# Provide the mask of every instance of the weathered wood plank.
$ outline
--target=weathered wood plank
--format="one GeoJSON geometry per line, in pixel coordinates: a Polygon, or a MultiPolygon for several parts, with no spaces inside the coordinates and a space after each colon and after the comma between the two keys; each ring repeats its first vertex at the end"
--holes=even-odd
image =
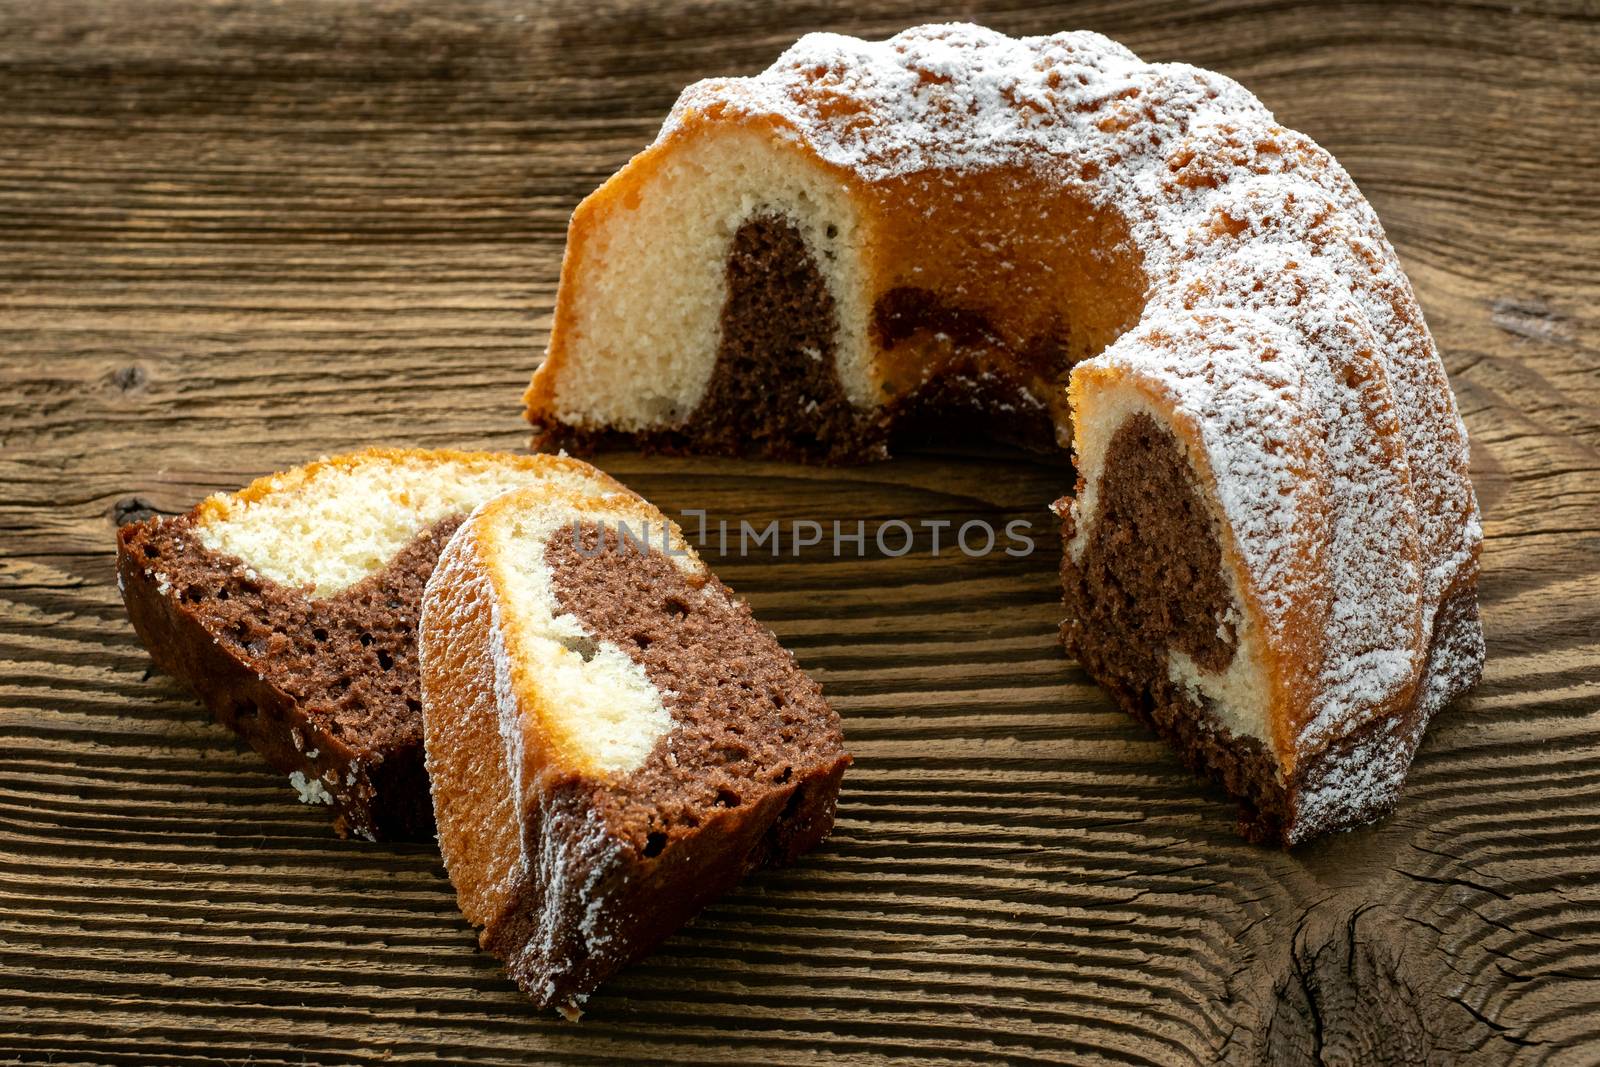
{"type": "Polygon", "coordinates": [[[1158,0],[1069,6],[823,2],[790,5],[420,3],[95,2],[67,7],[0,1],[0,818],[0,1060],[138,1064],[356,1062],[899,1062],[1593,1062],[1600,1059],[1600,205],[1600,15],[1591,4],[1190,5],[1158,0]],[[1397,813],[1383,824],[1284,855],[1240,844],[1221,796],[1196,785],[1161,745],[1117,713],[1055,645],[1054,547],[1044,506],[1068,480],[1062,465],[977,447],[924,452],[844,472],[609,454],[604,465],[670,510],[695,507],[731,520],[1026,519],[1041,547],[1022,561],[930,555],[926,538],[905,558],[712,558],[833,694],[857,752],[831,844],[795,869],[759,875],[606,990],[581,1028],[535,1015],[477,951],[431,849],[343,842],[150,663],[124,621],[111,570],[111,532],[121,516],[186,509],[200,495],[325,451],[378,442],[522,448],[517,398],[547,330],[566,216],[578,199],[647,141],[681,85],[701,75],[755,70],[811,28],[882,35],[944,12],[1016,32],[1099,28],[1150,58],[1189,61],[1230,73],[1339,156],[1383,215],[1446,356],[1470,431],[1487,535],[1483,603],[1491,655],[1483,687],[1436,723],[1397,813]]]}

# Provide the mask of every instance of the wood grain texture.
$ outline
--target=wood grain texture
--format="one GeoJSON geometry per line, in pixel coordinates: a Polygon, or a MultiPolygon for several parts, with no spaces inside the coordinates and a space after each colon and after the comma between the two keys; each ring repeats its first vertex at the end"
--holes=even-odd
{"type": "Polygon", "coordinates": [[[1166,2],[926,5],[897,0],[734,6],[699,2],[157,2],[49,4],[0,2],[0,1005],[0,1060],[63,1063],[979,1062],[1600,1063],[1600,299],[1600,13],[1593,4],[1166,2]],[[842,710],[856,756],[832,842],[798,867],[756,877],[600,995],[579,1027],[533,1013],[474,944],[432,849],[346,843],[150,663],[126,623],[112,579],[113,524],[326,452],[375,442],[522,448],[518,395],[546,335],[566,218],[576,201],[646,142],[681,86],[702,75],[759,70],[799,33],[821,27],[879,36],[935,16],[970,16],[1012,33],[1097,28],[1152,59],[1183,59],[1231,74],[1342,159],[1383,216],[1441,344],[1470,430],[1487,532],[1482,593],[1490,656],[1483,686],[1435,723],[1392,819],[1288,854],[1245,846],[1231,834],[1232,808],[1108,703],[1056,646],[1055,555],[1044,508],[1069,474],[1037,458],[950,447],[843,471],[607,455],[604,465],[669,510],[698,507],[734,520],[1029,519],[1042,549],[1024,560],[909,557],[712,560],[813,670],[842,710]]]}

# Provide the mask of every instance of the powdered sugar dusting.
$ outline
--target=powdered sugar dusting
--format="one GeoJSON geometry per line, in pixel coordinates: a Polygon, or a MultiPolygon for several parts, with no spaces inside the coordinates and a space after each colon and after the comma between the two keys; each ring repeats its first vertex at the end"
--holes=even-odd
{"type": "Polygon", "coordinates": [[[334,803],[334,798],[325,787],[321,780],[314,777],[308,778],[302,771],[296,770],[289,775],[290,783],[297,793],[301,803],[310,805],[325,804],[330,805],[334,803]]]}
{"type": "MultiPolygon", "coordinates": [[[[1308,137],[1280,126],[1254,96],[1226,77],[1182,64],[1146,64],[1116,42],[1084,31],[1017,40],[973,25],[920,26],[878,43],[830,34],[806,35],[757,78],[708,80],[685,89],[661,133],[664,139],[697,118],[733,113],[771,116],[785,135],[870,184],[925,171],[961,172],[1024,164],[1042,181],[1082,189],[1091,202],[1126,218],[1149,284],[1142,320],[1090,363],[1158,379],[1177,407],[1201,427],[1219,498],[1263,610],[1278,628],[1309,606],[1322,630],[1309,707],[1301,709],[1299,748],[1308,751],[1350,731],[1462,665],[1422,663],[1440,603],[1475,582],[1481,532],[1467,469],[1467,439],[1422,313],[1374,212],[1336,161],[1308,137]]],[[[1325,805],[1381,786],[1350,776],[1321,786],[1325,805]]],[[[1394,768],[1372,759],[1367,776],[1402,778],[1410,749],[1394,768]]]]}
{"type": "MultiPolygon", "coordinates": [[[[674,565],[698,576],[705,566],[661,513],[631,494],[588,495],[542,488],[505,494],[477,508],[452,536],[427,586],[421,619],[422,691],[436,812],[443,797],[481,801],[475,822],[440,815],[441,848],[470,918],[491,932],[514,924],[518,938],[491,949],[506,953],[509,970],[536,1000],[575,1018],[598,969],[618,963],[629,945],[616,926],[628,920],[616,900],[627,879],[628,842],[595,801],[594,791],[633,768],[593,765],[593,738],[560,735],[556,715],[572,708],[540,656],[547,652],[587,663],[598,661],[600,644],[574,616],[550,614],[557,603],[544,553],[551,536],[566,535],[576,521],[640,524],[641,519],[664,532],[674,565]],[[437,758],[451,714],[493,724],[495,753],[475,752],[475,760],[490,759],[498,773],[489,790],[449,769],[437,758]],[[469,674],[471,683],[436,690],[435,663],[469,674]],[[544,570],[534,587],[514,578],[514,567],[531,559],[544,570]],[[464,689],[471,706],[450,708],[448,696],[464,689]],[[539,637],[554,648],[530,651],[529,636],[539,637]],[[585,646],[587,657],[562,645],[561,637],[585,646]]],[[[674,722],[662,707],[669,732],[674,722]]]]}
{"type": "Polygon", "coordinates": [[[1158,120],[1169,125],[1180,112],[1270,116],[1254,97],[1228,79],[1197,68],[1179,65],[1149,66],[1110,39],[1087,31],[1018,40],[971,24],[917,26],[881,43],[832,34],[811,34],[802,38],[756,79],[713,79],[686,88],[662,132],[665,137],[693,113],[727,108],[774,115],[827,162],[852,169],[870,182],[930,169],[957,171],[983,169],[1021,162],[1077,175],[1085,161],[1105,161],[1104,182],[1115,183],[1110,164],[1137,141],[1126,130],[1158,120]],[[1160,92],[1159,105],[1150,104],[1151,91],[1160,92]]]}
{"type": "Polygon", "coordinates": [[[538,888],[540,906],[532,935],[521,947],[517,959],[507,961],[514,972],[538,974],[542,982],[540,1000],[577,1014],[584,996],[561,1001],[562,990],[572,987],[577,972],[592,955],[603,951],[608,941],[603,924],[611,904],[602,887],[616,873],[624,848],[610,832],[597,810],[574,802],[572,793],[541,793],[531,814],[536,824],[525,837],[535,838],[537,846],[528,875],[538,888]],[[582,955],[574,956],[569,943],[575,930],[585,947],[582,955]]]}
{"type": "Polygon", "coordinates": [[[1323,534],[1318,475],[1320,413],[1299,411],[1307,369],[1296,361],[1277,357],[1290,338],[1278,329],[1233,309],[1221,309],[1136,328],[1099,357],[1096,366],[1138,376],[1153,384],[1174,415],[1197,430],[1215,485],[1215,492],[1250,581],[1250,590],[1271,630],[1291,626],[1295,609],[1319,595],[1301,552],[1317,547],[1323,534]],[[1160,361],[1149,358],[1152,350],[1162,353],[1160,361]]]}
{"type": "MultiPolygon", "coordinates": [[[[1322,744],[1408,691],[1419,674],[1433,616],[1423,612],[1419,520],[1404,446],[1380,344],[1357,305],[1319,262],[1297,263],[1292,252],[1267,244],[1245,246],[1222,261],[1214,276],[1188,287],[1181,297],[1186,308],[1228,308],[1275,329],[1278,349],[1292,353],[1299,347],[1300,386],[1288,403],[1264,417],[1284,419],[1312,428],[1321,500],[1317,539],[1325,548],[1318,574],[1326,576],[1328,589],[1319,685],[1300,729],[1307,749],[1322,744]]],[[[1248,523],[1235,528],[1247,547],[1256,534],[1248,523]]]]}
{"type": "Polygon", "coordinates": [[[1397,720],[1380,721],[1368,736],[1363,737],[1336,760],[1323,763],[1305,783],[1299,794],[1295,821],[1289,831],[1290,845],[1303,840],[1308,828],[1353,825],[1391,808],[1397,799],[1420,737],[1421,730],[1406,732],[1397,720]]]}

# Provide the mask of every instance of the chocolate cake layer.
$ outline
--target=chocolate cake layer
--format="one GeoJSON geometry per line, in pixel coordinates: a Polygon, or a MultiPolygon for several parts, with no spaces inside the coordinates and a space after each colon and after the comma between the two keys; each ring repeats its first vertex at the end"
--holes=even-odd
{"type": "Polygon", "coordinates": [[[900,399],[889,410],[893,420],[889,430],[890,450],[903,446],[948,445],[954,442],[996,441],[1036,452],[1062,451],[1056,445],[1055,428],[1048,409],[1009,380],[981,371],[969,362],[961,362],[900,399]]]}
{"type": "Polygon", "coordinates": [[[617,969],[646,952],[756,867],[789,862],[820,842],[832,828],[838,788],[848,761],[837,716],[787,651],[714,576],[690,577],[660,552],[645,553],[619,542],[615,530],[587,524],[560,530],[545,551],[560,608],[578,618],[586,632],[626,650],[661,693],[675,725],[641,766],[613,783],[565,780],[541,803],[539,836],[562,838],[575,861],[593,860],[595,820],[622,851],[584,895],[583,914],[563,915],[553,944],[539,927],[546,887],[526,879],[505,921],[485,931],[484,945],[506,960],[512,976],[539,1002],[559,1004],[590,991],[617,969]],[[560,974],[553,985],[539,976],[560,974]]]}
{"type": "MultiPolygon", "coordinates": [[[[1287,798],[1277,776],[1277,761],[1259,740],[1234,735],[1168,676],[1169,649],[1187,653],[1204,671],[1223,671],[1233,659],[1236,637],[1225,616],[1233,601],[1222,572],[1221,554],[1202,501],[1190,479],[1190,468],[1176,441],[1148,416],[1140,413],[1119,427],[1108,446],[1104,469],[1117,475],[1101,481],[1096,526],[1078,563],[1065,551],[1061,573],[1067,617],[1061,631],[1066,648],[1124,709],[1168,740],[1192,769],[1209,775],[1241,802],[1240,831],[1255,841],[1277,837],[1287,815],[1287,798]]],[[[1063,523],[1064,543],[1075,537],[1071,519],[1063,523]]]]}
{"type": "Polygon", "coordinates": [[[535,447],[589,453],[616,443],[669,454],[757,455],[785,461],[842,463],[884,458],[891,439],[910,443],[935,435],[947,440],[951,418],[988,437],[1040,450],[1056,446],[1052,414],[1019,382],[1022,377],[1064,383],[1072,362],[1093,352],[1077,351],[1065,322],[1013,351],[995,334],[985,313],[952,306],[927,290],[900,287],[882,294],[873,307],[874,340],[886,350],[940,336],[954,343],[955,356],[913,383],[904,383],[883,407],[866,414],[855,410],[845,396],[835,370],[837,319],[834,301],[801,232],[781,216],[761,215],[746,221],[735,234],[725,266],[728,295],[722,312],[716,361],[704,397],[680,427],[632,434],[543,425],[536,433],[535,447]],[[1016,373],[1000,373],[989,366],[995,354],[1015,365],[1016,373]]]}
{"type": "Polygon", "coordinates": [[[119,530],[119,575],[133,625],[160,668],[194,689],[218,721],[238,732],[280,772],[304,775],[296,784],[303,798],[333,805],[339,833],[390,839],[427,839],[433,832],[433,817],[423,760],[416,630],[423,589],[441,550],[462,519],[449,517],[414,539],[381,571],[329,598],[315,599],[254,573],[242,560],[203,546],[188,515],[128,525],[119,530]]]}
{"type": "Polygon", "coordinates": [[[879,416],[861,416],[846,399],[834,368],[837,322],[833,298],[800,232],[790,222],[771,214],[748,219],[735,234],[726,263],[727,297],[721,313],[719,343],[712,374],[703,397],[681,426],[632,434],[555,425],[536,427],[534,447],[547,451],[560,447],[583,455],[614,444],[628,444],[650,453],[752,455],[793,462],[856,462],[885,456],[886,424],[879,416]]]}
{"type": "Polygon", "coordinates": [[[731,454],[756,453],[775,459],[835,460],[859,454],[873,431],[847,401],[834,368],[837,326],[836,308],[826,283],[798,228],[778,216],[766,215],[747,220],[735,234],[725,267],[728,295],[723,309],[716,361],[704,396],[686,423],[685,431],[696,450],[731,454]]]}
{"type": "MultiPolygon", "coordinates": [[[[1223,617],[1231,601],[1221,570],[1221,554],[1177,442],[1146,415],[1136,415],[1117,430],[1107,450],[1104,467],[1117,475],[1100,483],[1097,524],[1078,564],[1064,551],[1061,575],[1068,618],[1061,629],[1065,647],[1129,714],[1161,734],[1190,769],[1213,780],[1239,802],[1238,830],[1249,841],[1286,845],[1381,816],[1393,806],[1394,796],[1371,793],[1350,794],[1346,805],[1309,818],[1301,798],[1369,756],[1376,731],[1384,731],[1384,750],[1416,744],[1433,709],[1414,699],[1395,720],[1381,715],[1318,751],[1302,754],[1293,776],[1280,780],[1278,761],[1261,740],[1231,732],[1206,705],[1168,677],[1168,651],[1181,650],[1209,673],[1225,669],[1234,657],[1236,634],[1223,617]]],[[[1431,653],[1477,628],[1476,592],[1469,588],[1446,600],[1436,615],[1431,653]]],[[[1437,705],[1477,683],[1477,670],[1450,680],[1437,705]]],[[[1064,546],[1077,535],[1069,513],[1062,526],[1064,546]]]]}
{"type": "Polygon", "coordinates": [[[1206,672],[1225,670],[1234,655],[1236,636],[1226,617],[1233,602],[1205,505],[1190,479],[1190,465],[1171,435],[1146,414],[1129,418],[1114,434],[1104,460],[1104,469],[1116,475],[1101,481],[1095,531],[1073,573],[1075,589],[1068,593],[1082,628],[1103,634],[1102,626],[1115,625],[1127,635],[1115,655],[1138,658],[1118,671],[1145,674],[1153,668],[1165,676],[1168,648],[1186,653],[1206,672]]]}
{"type": "Polygon", "coordinates": [[[550,539],[546,554],[562,609],[578,618],[588,633],[626,649],[662,694],[674,721],[670,747],[660,746],[617,795],[610,825],[628,828],[642,848],[648,833],[690,828],[709,809],[734,808],[774,788],[792,789],[795,775],[838,760],[843,749],[839,720],[814,683],[764,625],[712,575],[690,576],[659,551],[643,553],[631,544],[620,544],[614,527],[602,533],[594,524],[583,524],[576,539],[568,527],[550,539]]]}
{"type": "MultiPolygon", "coordinates": [[[[1190,769],[1218,783],[1240,802],[1237,828],[1241,836],[1255,843],[1287,845],[1379,818],[1391,811],[1396,797],[1370,792],[1351,798],[1353,806],[1328,812],[1324,818],[1307,820],[1300,798],[1370,757],[1374,740],[1384,751],[1415,744],[1427,726],[1426,716],[1430,710],[1419,700],[1402,709],[1397,719],[1379,715],[1321,750],[1303,756],[1293,776],[1281,784],[1277,779],[1276,762],[1258,739],[1231,734],[1210,711],[1168,680],[1158,679],[1151,684],[1148,697],[1136,708],[1117,694],[1121,706],[1152,727],[1171,744],[1190,769]]],[[[1477,598],[1474,590],[1467,590],[1447,600],[1436,615],[1431,653],[1477,625],[1477,598]]],[[[1477,670],[1451,681],[1450,698],[1478,683],[1477,670]]]]}
{"type": "Polygon", "coordinates": [[[951,352],[943,364],[925,363],[917,381],[904,383],[887,408],[894,443],[915,443],[927,439],[947,441],[951,433],[970,434],[1042,451],[1056,446],[1055,426],[1049,409],[1020,383],[1025,377],[1054,382],[1062,391],[1072,362],[1070,328],[1062,321],[1052,331],[1030,339],[1021,352],[1011,352],[984,312],[951,305],[927,289],[900,287],[880,294],[873,307],[872,336],[885,353],[905,345],[926,349],[929,338],[936,339],[951,352]],[[993,367],[1006,359],[1017,366],[1017,374],[999,373],[993,367]]]}

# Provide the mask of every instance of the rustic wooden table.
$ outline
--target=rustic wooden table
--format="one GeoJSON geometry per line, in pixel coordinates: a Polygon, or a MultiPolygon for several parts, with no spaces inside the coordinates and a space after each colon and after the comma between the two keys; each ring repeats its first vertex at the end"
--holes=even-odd
{"type": "Polygon", "coordinates": [[[697,2],[156,2],[59,4],[6,0],[0,17],[0,1060],[139,1064],[609,1061],[904,1062],[1600,1063],[1600,300],[1600,10],[1591,4],[1424,3],[1311,8],[1249,1],[932,6],[893,0],[736,7],[697,2]],[[474,946],[433,849],[345,842],[151,664],[126,623],[112,577],[113,525],[321,453],[377,442],[523,448],[518,394],[544,343],[568,211],[648,138],[682,85],[702,75],[758,70],[801,32],[823,27],[880,36],[934,15],[975,17],[1007,32],[1102,29],[1149,58],[1186,60],[1231,74],[1338,155],[1375,203],[1423,300],[1470,428],[1487,533],[1482,593],[1490,656],[1484,685],[1440,719],[1425,742],[1398,813],[1381,824],[1284,855],[1235,839],[1230,806],[1111,706],[1060,651],[1046,503],[1067,484],[1062,465],[980,449],[929,450],[861,470],[604,456],[605,466],[662,504],[733,519],[1029,519],[1044,543],[1024,560],[936,557],[717,561],[833,695],[857,754],[831,842],[796,868],[755,878],[605,990],[581,1026],[534,1013],[474,946]]]}

